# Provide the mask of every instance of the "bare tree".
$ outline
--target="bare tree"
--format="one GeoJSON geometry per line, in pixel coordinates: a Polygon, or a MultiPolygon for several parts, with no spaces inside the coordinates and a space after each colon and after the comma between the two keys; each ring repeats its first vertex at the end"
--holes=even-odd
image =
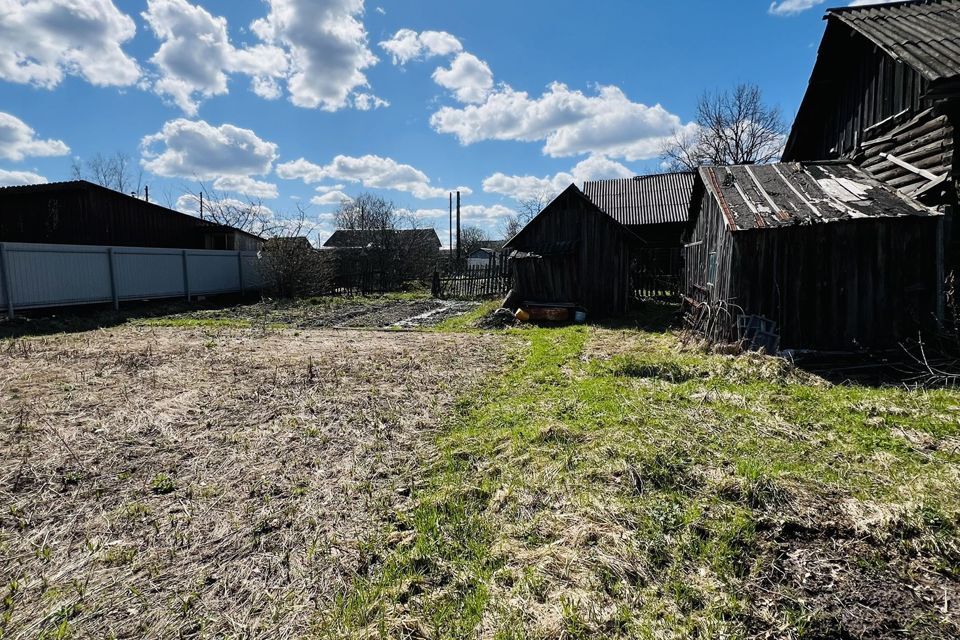
{"type": "Polygon", "coordinates": [[[666,142],[661,151],[664,161],[671,170],[694,170],[701,165],[759,164],[771,162],[779,158],[785,140],[786,126],[778,107],[764,104],[761,91],[755,84],[740,84],[730,91],[703,94],[698,101],[696,127],[695,131],[680,129],[666,142]]]}
{"type": "Polygon", "coordinates": [[[487,238],[486,234],[480,227],[469,225],[462,228],[460,237],[462,252],[464,259],[472,252],[482,247],[487,238]]]}
{"type": "Polygon", "coordinates": [[[542,211],[548,203],[552,200],[554,196],[546,192],[540,192],[525,198],[517,200],[517,211],[515,215],[511,215],[506,218],[502,226],[502,230],[504,237],[508,240],[513,237],[528,223],[542,211]]]}
{"type": "Polygon", "coordinates": [[[328,252],[321,252],[314,248],[307,237],[311,229],[304,209],[298,205],[296,215],[282,220],[273,230],[273,235],[265,243],[261,252],[261,271],[264,275],[266,291],[280,298],[319,295],[329,292],[336,271],[335,256],[328,252]]]}
{"type": "MultiPolygon", "coordinates": [[[[231,197],[224,192],[209,188],[201,182],[196,193],[187,190],[178,201],[190,203],[195,212],[205,220],[245,231],[263,237],[274,237],[283,233],[284,220],[276,215],[258,199],[249,198],[242,200],[231,197]]],[[[298,211],[302,216],[303,212],[298,206],[298,211]]]]}
{"type": "Polygon", "coordinates": [[[364,193],[351,200],[346,200],[341,203],[335,213],[335,224],[338,229],[377,231],[396,230],[400,224],[400,216],[394,203],[374,194],[364,193]]]}
{"type": "Polygon", "coordinates": [[[71,172],[75,180],[85,180],[127,194],[131,194],[140,197],[141,193],[143,173],[142,169],[125,153],[119,151],[109,157],[99,153],[84,161],[78,158],[74,158],[71,165],[71,172]]]}

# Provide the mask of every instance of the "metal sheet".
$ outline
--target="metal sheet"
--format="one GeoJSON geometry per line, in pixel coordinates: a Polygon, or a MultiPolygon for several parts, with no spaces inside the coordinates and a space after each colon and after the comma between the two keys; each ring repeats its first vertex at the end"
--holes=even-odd
{"type": "Polygon", "coordinates": [[[588,181],[584,183],[583,192],[596,206],[622,224],[627,225],[639,225],[673,223],[682,223],[687,222],[695,174],[686,172],[659,174],[623,179],[588,181]]]}

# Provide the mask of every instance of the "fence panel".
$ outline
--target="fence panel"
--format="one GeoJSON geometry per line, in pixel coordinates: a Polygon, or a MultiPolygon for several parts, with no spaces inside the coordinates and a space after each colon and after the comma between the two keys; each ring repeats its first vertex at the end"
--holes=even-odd
{"type": "Polygon", "coordinates": [[[455,271],[443,273],[438,272],[434,273],[433,290],[433,295],[438,298],[484,298],[506,294],[510,288],[512,279],[509,267],[492,265],[488,267],[470,267],[455,271]]]}
{"type": "Polygon", "coordinates": [[[136,299],[153,299],[257,290],[262,283],[257,252],[221,251],[13,243],[0,243],[0,304],[11,317],[15,309],[24,309],[98,303],[136,299]]]}

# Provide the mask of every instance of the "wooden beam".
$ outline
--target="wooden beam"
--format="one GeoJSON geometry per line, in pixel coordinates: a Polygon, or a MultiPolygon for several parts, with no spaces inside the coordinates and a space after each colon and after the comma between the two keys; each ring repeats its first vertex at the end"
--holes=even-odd
{"type": "Polygon", "coordinates": [[[940,177],[930,172],[919,168],[891,154],[881,153],[881,157],[915,174],[920,175],[928,180],[933,181],[937,180],[940,177]]]}

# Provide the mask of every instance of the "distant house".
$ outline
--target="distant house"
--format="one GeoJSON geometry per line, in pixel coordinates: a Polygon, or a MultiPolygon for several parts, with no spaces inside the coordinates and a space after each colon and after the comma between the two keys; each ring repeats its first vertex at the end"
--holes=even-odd
{"type": "Polygon", "coordinates": [[[337,230],[325,241],[323,248],[339,253],[339,271],[343,274],[364,272],[377,274],[384,289],[394,286],[398,280],[425,279],[436,267],[441,246],[440,240],[434,228],[429,229],[337,230]]]}
{"type": "Polygon", "coordinates": [[[478,246],[466,256],[468,267],[473,268],[487,267],[494,268],[502,265],[506,259],[505,252],[503,248],[505,241],[501,240],[487,240],[480,242],[478,246]]]}
{"type": "Polygon", "coordinates": [[[616,315],[626,312],[630,297],[630,270],[631,248],[638,241],[630,230],[602,210],[574,185],[570,186],[553,200],[515,236],[506,243],[505,248],[511,251],[515,294],[521,301],[583,306],[592,317],[616,315]]]}
{"type": "Polygon", "coordinates": [[[708,315],[714,330],[732,339],[743,338],[754,320],[762,320],[766,332],[778,334],[782,348],[839,349],[892,345],[934,321],[941,312],[943,272],[939,254],[943,216],[907,198],[847,162],[825,162],[701,168],[696,179],[690,232],[686,248],[686,285],[688,298],[708,315]]]}
{"type": "Polygon", "coordinates": [[[76,181],[0,188],[0,241],[10,242],[83,245],[235,250],[256,251],[263,245],[260,237],[235,228],[200,219],[141,199],[82,180],[76,181]]]}
{"type": "Polygon", "coordinates": [[[633,249],[631,261],[631,277],[634,294],[642,297],[663,295],[672,292],[678,296],[682,271],[682,237],[688,222],[694,176],[693,172],[676,172],[621,179],[589,181],[584,183],[583,192],[596,206],[631,231],[638,240],[633,249]]]}
{"type": "MultiPolygon", "coordinates": [[[[826,14],[827,26],[810,80],[782,156],[785,161],[850,160],[892,188],[941,210],[958,211],[957,185],[960,180],[959,136],[960,128],[960,0],[928,0],[831,9],[826,14]]],[[[960,235],[949,230],[957,225],[947,224],[947,269],[960,269],[960,235]]]]}

